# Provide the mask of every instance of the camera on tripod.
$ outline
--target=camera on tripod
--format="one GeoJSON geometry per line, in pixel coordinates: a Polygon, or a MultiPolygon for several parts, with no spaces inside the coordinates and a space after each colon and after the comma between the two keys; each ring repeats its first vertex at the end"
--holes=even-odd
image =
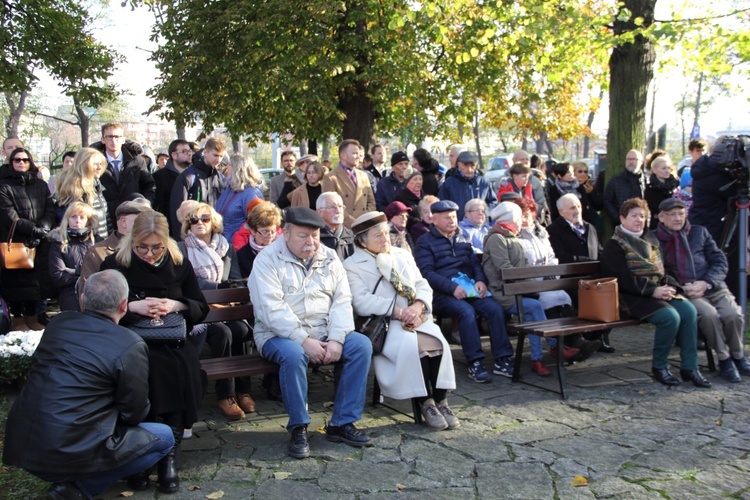
{"type": "Polygon", "coordinates": [[[744,182],[745,188],[750,178],[750,136],[744,135],[725,135],[714,145],[713,150],[710,156],[710,160],[716,165],[726,170],[733,178],[744,182]]]}

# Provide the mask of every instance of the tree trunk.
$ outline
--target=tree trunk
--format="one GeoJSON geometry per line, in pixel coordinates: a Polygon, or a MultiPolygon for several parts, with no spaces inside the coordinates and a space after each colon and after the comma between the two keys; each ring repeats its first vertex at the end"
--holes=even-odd
{"type": "Polygon", "coordinates": [[[304,140],[300,140],[299,147],[299,153],[300,157],[304,156],[308,154],[306,141],[303,139],[304,140]]]}
{"type": "Polygon", "coordinates": [[[359,92],[355,95],[342,100],[340,108],[344,112],[346,117],[343,122],[342,139],[356,139],[367,151],[375,142],[375,132],[374,128],[375,120],[375,111],[373,101],[363,92],[359,92]]]}
{"type": "Polygon", "coordinates": [[[484,171],[483,161],[482,159],[480,142],[479,131],[479,117],[478,106],[477,108],[477,112],[475,116],[473,131],[474,136],[475,140],[476,152],[479,160],[479,164],[478,166],[479,170],[484,171]]]}
{"type": "Polygon", "coordinates": [[[187,140],[186,137],[186,133],[185,124],[184,120],[179,119],[175,118],[175,122],[177,139],[182,140],[187,140]]]}
{"type": "MultiPolygon", "coordinates": [[[[610,121],[607,136],[607,150],[606,181],[608,182],[617,174],[625,170],[625,157],[628,150],[633,149],[643,151],[646,141],[646,111],[648,91],[653,75],[655,52],[652,43],[641,36],[636,36],[633,43],[627,43],[614,47],[609,61],[610,71],[609,109],[610,121]]],[[[635,29],[634,19],[639,17],[643,19],[643,26],[648,27],[653,23],[656,0],[624,0],[621,7],[632,12],[629,20],[614,20],[614,33],[619,35],[635,29]]],[[[606,228],[605,237],[611,236],[611,228],[606,228]]]]}
{"type": "Polygon", "coordinates": [[[329,159],[330,161],[330,144],[328,140],[329,139],[327,139],[323,141],[322,154],[321,160],[329,159]]]}
{"type": "Polygon", "coordinates": [[[9,109],[9,115],[5,125],[5,138],[18,138],[18,129],[25,107],[25,105],[28,94],[28,90],[24,90],[19,94],[14,94],[10,92],[5,92],[5,99],[9,109]],[[17,96],[18,98],[17,104],[13,99],[17,96]]]}
{"type": "Polygon", "coordinates": [[[86,114],[84,109],[82,105],[78,99],[74,97],[74,105],[76,113],[78,120],[78,125],[81,131],[81,141],[82,147],[87,147],[91,144],[90,141],[89,126],[90,128],[90,117],[86,114]]]}
{"type": "Polygon", "coordinates": [[[317,157],[318,153],[317,140],[308,140],[307,144],[308,154],[316,155],[317,157]]]}

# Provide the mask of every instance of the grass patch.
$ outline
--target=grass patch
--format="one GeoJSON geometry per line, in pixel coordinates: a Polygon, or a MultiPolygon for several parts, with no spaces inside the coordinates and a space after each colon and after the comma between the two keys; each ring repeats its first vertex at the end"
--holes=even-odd
{"type": "MultiPolygon", "coordinates": [[[[44,498],[46,490],[49,488],[49,483],[43,481],[23,470],[15,467],[2,465],[0,468],[0,490],[4,498],[44,498]]],[[[0,454],[4,444],[5,434],[5,426],[10,408],[11,407],[5,394],[0,392],[0,454]]]]}

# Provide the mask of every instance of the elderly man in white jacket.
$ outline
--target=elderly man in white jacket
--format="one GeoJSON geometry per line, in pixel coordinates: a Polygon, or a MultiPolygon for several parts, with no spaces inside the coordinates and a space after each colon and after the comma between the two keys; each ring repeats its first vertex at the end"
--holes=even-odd
{"type": "Polygon", "coordinates": [[[320,364],[341,363],[341,375],[336,394],[333,414],[326,428],[326,438],[333,442],[342,442],[355,447],[372,445],[371,439],[355,428],[354,423],[360,419],[366,396],[366,386],[373,346],[368,338],[354,331],[350,289],[345,271],[335,252],[320,244],[320,229],[326,226],[321,216],[307,207],[291,207],[285,211],[284,239],[279,238],[256,257],[248,283],[256,320],[254,331],[255,342],[263,357],[280,365],[280,383],[285,409],[289,415],[288,429],[291,435],[288,451],[293,458],[307,458],[310,454],[307,427],[310,421],[306,405],[308,363],[320,364]]]}

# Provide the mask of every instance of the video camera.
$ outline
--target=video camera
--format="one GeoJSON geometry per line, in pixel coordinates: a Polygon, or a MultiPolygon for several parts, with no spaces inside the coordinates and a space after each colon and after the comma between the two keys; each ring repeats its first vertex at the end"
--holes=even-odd
{"type": "Polygon", "coordinates": [[[750,136],[744,135],[726,135],[721,138],[721,141],[716,143],[710,156],[710,160],[716,165],[726,170],[733,178],[746,181],[750,179],[750,136]]]}

